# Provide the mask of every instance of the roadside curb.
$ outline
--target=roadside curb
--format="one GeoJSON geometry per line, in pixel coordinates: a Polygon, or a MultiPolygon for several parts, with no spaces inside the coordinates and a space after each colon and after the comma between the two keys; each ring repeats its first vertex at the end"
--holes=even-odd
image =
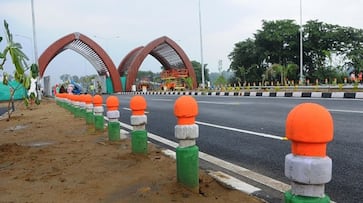
{"type": "Polygon", "coordinates": [[[158,91],[154,91],[150,92],[122,92],[118,94],[125,95],[183,95],[206,96],[235,96],[246,97],[244,96],[251,97],[283,97],[306,98],[336,98],[359,99],[363,99],[363,92],[319,92],[315,91],[311,92],[304,92],[300,91],[292,92],[253,92],[255,91],[247,92],[207,92],[193,91],[179,92],[172,91],[174,92],[166,91],[162,92],[158,91]]]}

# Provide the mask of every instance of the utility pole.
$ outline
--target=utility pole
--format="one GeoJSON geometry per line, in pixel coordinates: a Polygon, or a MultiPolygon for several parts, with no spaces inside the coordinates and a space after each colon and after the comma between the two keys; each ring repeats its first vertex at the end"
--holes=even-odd
{"type": "Polygon", "coordinates": [[[203,55],[203,47],[202,34],[202,30],[201,13],[201,5],[200,0],[199,1],[199,20],[200,36],[200,44],[201,60],[201,68],[202,74],[201,72],[202,78],[202,89],[205,89],[205,81],[204,72],[203,55]]]}
{"type": "Polygon", "coordinates": [[[300,83],[303,84],[303,35],[302,18],[302,0],[300,0],[300,83]]]}
{"type": "MultiPolygon", "coordinates": [[[[34,4],[34,0],[31,0],[31,4],[32,20],[33,39],[34,55],[34,65],[35,63],[38,67],[38,60],[37,43],[36,32],[35,21],[34,4]]],[[[36,83],[36,89],[37,97],[40,101],[41,99],[40,82],[40,74],[37,78],[36,83]]]]}

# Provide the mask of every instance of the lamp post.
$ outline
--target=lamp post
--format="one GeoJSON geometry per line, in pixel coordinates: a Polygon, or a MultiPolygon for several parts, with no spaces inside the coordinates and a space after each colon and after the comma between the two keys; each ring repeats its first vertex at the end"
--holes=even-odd
{"type": "Polygon", "coordinates": [[[38,64],[38,58],[37,45],[36,32],[35,25],[35,21],[34,4],[34,0],[31,0],[32,17],[32,21],[33,33],[33,39],[34,55],[34,63],[37,64],[38,64]]]}
{"type": "Polygon", "coordinates": [[[199,1],[199,21],[200,37],[200,44],[201,60],[201,68],[202,74],[201,72],[202,78],[202,87],[204,90],[205,86],[204,69],[203,58],[203,46],[202,35],[202,31],[201,14],[201,5],[200,0],[199,1]]]}
{"type": "Polygon", "coordinates": [[[302,18],[302,0],[300,0],[300,83],[303,84],[303,35],[302,18]]]}
{"type": "MultiPolygon", "coordinates": [[[[38,60],[37,43],[36,36],[35,19],[34,4],[34,0],[31,0],[31,4],[32,18],[32,23],[33,39],[34,57],[34,65],[35,63],[38,67],[38,60]]],[[[37,97],[40,101],[41,99],[40,82],[40,76],[38,76],[36,82],[36,89],[37,97]]]]}

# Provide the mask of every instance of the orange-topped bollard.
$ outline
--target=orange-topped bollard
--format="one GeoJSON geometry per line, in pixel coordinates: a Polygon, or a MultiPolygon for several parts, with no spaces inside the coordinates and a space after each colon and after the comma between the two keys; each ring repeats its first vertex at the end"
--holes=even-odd
{"type": "Polygon", "coordinates": [[[104,117],[103,115],[104,109],[102,105],[103,103],[103,98],[99,95],[95,95],[93,98],[93,106],[94,118],[95,130],[98,131],[103,131],[104,129],[104,117]]]}
{"type": "Polygon", "coordinates": [[[68,98],[66,94],[62,93],[57,93],[58,95],[58,101],[59,101],[61,106],[64,108],[65,108],[70,111],[69,105],[70,106],[68,98]]]}
{"type": "Polygon", "coordinates": [[[70,112],[73,113],[73,101],[71,96],[73,95],[66,93],[61,93],[66,95],[63,96],[66,98],[66,99],[68,106],[70,112]]]}
{"type": "Polygon", "coordinates": [[[92,103],[93,99],[92,95],[88,94],[87,94],[84,96],[85,106],[86,111],[85,116],[86,124],[89,125],[93,124],[94,122],[93,109],[93,105],[92,103]]]}
{"type": "Polygon", "coordinates": [[[177,176],[178,182],[186,186],[196,192],[200,191],[199,190],[199,149],[196,145],[196,139],[199,135],[199,127],[195,123],[195,119],[198,114],[198,106],[196,100],[191,96],[180,96],[176,101],[174,105],[174,113],[177,118],[177,124],[175,127],[175,136],[179,141],[179,145],[176,149],[177,176]]]}
{"type": "Polygon", "coordinates": [[[55,97],[56,104],[62,107],[64,107],[64,103],[65,103],[63,96],[61,93],[57,93],[54,95],[55,97]]]}
{"type": "Polygon", "coordinates": [[[132,98],[130,101],[130,107],[132,111],[132,115],[145,115],[145,112],[147,105],[145,98],[141,96],[138,95],[133,97],[132,98]]]}
{"type": "Polygon", "coordinates": [[[86,116],[86,105],[85,98],[85,94],[82,94],[77,97],[79,97],[80,113],[80,117],[85,118],[86,116]]]}
{"type": "Polygon", "coordinates": [[[285,156],[285,174],[291,181],[291,189],[285,193],[285,203],[298,203],[307,201],[313,203],[330,203],[330,198],[325,193],[325,184],[331,180],[332,170],[332,161],[326,154],[327,143],[333,140],[333,121],[332,117],[326,108],[318,104],[310,103],[303,103],[291,110],[287,117],[286,124],[286,137],[292,142],[291,147],[292,153],[285,156]]]}
{"type": "Polygon", "coordinates": [[[54,96],[56,104],[60,106],[61,104],[61,95],[58,93],[56,93],[54,94],[55,98],[54,96]]]}
{"type": "Polygon", "coordinates": [[[178,125],[190,125],[195,124],[195,119],[198,114],[198,107],[197,103],[193,97],[183,96],[182,96],[175,102],[174,109],[174,113],[177,118],[178,125]]]}
{"type": "Polygon", "coordinates": [[[76,112],[75,117],[81,118],[82,117],[81,102],[82,104],[81,100],[81,96],[79,95],[74,95],[75,101],[76,106],[77,108],[76,112]]]}
{"type": "Polygon", "coordinates": [[[326,157],[326,146],[328,142],[332,141],[333,137],[333,120],[329,112],[323,107],[317,104],[310,103],[306,103],[296,106],[289,114],[286,123],[286,135],[288,139],[292,141],[292,153],[296,155],[305,156],[315,156],[326,157]]]}
{"type": "Polygon", "coordinates": [[[71,101],[72,109],[72,111],[71,112],[75,115],[73,116],[77,117],[78,111],[78,103],[76,95],[70,94],[69,96],[71,101]]]}
{"type": "Polygon", "coordinates": [[[133,153],[142,154],[147,154],[148,149],[147,138],[147,132],[145,129],[145,127],[147,123],[147,118],[145,114],[145,111],[147,107],[147,103],[144,97],[139,95],[132,97],[130,101],[130,109],[132,110],[132,114],[130,118],[131,125],[133,126],[133,129],[131,133],[131,137],[132,151],[133,153]]]}
{"type": "Polygon", "coordinates": [[[108,135],[109,141],[116,141],[120,140],[120,125],[119,120],[120,114],[118,110],[119,108],[119,101],[117,97],[115,96],[109,96],[106,101],[107,111],[107,118],[109,119],[108,126],[108,135]]]}

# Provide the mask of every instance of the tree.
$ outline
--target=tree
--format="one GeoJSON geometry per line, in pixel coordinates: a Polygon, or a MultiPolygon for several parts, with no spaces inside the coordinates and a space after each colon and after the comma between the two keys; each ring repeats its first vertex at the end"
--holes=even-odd
{"type": "Polygon", "coordinates": [[[91,84],[92,86],[93,84],[94,79],[98,76],[95,74],[92,75],[82,76],[79,78],[79,82],[83,88],[89,91],[93,91],[91,89],[93,88],[94,90],[94,87],[91,88],[91,84]]]}
{"type": "Polygon", "coordinates": [[[287,80],[294,80],[298,79],[295,77],[297,76],[296,71],[298,70],[298,66],[295,64],[288,64],[285,66],[284,66],[280,64],[273,64],[268,68],[266,70],[264,76],[264,80],[271,80],[275,81],[279,79],[281,84],[284,85],[287,83],[287,80]]]}
{"type": "Polygon", "coordinates": [[[71,78],[72,81],[78,83],[79,81],[79,77],[77,75],[73,75],[71,78]]]}
{"type": "MultiPolygon", "coordinates": [[[[262,29],[257,31],[254,35],[255,39],[249,38],[243,41],[236,43],[234,49],[228,56],[231,61],[230,69],[235,73],[236,81],[257,82],[261,81],[264,75],[264,79],[271,77],[265,73],[271,73],[270,64],[280,64],[274,68],[275,73],[280,79],[287,76],[287,78],[297,80],[299,77],[298,65],[300,60],[299,45],[299,30],[300,26],[295,24],[293,20],[278,20],[276,21],[262,21],[262,29]]],[[[338,76],[342,76],[340,68],[343,67],[344,63],[350,62],[354,67],[356,73],[363,71],[363,30],[324,23],[316,21],[308,21],[303,27],[303,47],[304,75],[307,79],[314,80],[314,79],[325,80],[323,71],[331,71],[334,76],[334,72],[339,73],[338,76]],[[333,67],[331,62],[335,56],[344,57],[343,63],[333,67]],[[318,70],[319,73],[315,74],[318,70]]]]}
{"type": "Polygon", "coordinates": [[[145,71],[139,70],[137,74],[137,78],[139,79],[148,78],[152,79],[154,77],[154,73],[151,71],[145,71]]]}
{"type": "Polygon", "coordinates": [[[193,90],[193,82],[191,77],[185,77],[187,78],[182,78],[184,83],[186,84],[187,88],[191,90],[192,88],[193,90]]]}
{"type": "Polygon", "coordinates": [[[255,41],[259,56],[259,62],[265,61],[266,62],[279,64],[286,65],[289,63],[298,63],[298,58],[297,58],[299,51],[299,26],[295,24],[293,20],[287,20],[267,21],[263,20],[262,30],[258,30],[256,34],[254,35],[256,40],[255,41]]]}
{"type": "MultiPolygon", "coordinates": [[[[194,61],[191,61],[196,76],[197,84],[201,84],[202,82],[202,76],[201,63],[193,60],[194,61]]],[[[210,69],[206,68],[207,64],[204,64],[204,73],[205,81],[209,81],[209,70],[210,69]]]]}
{"type": "MultiPolygon", "coordinates": [[[[5,49],[0,54],[0,58],[1,62],[0,64],[0,68],[3,72],[3,84],[9,85],[10,97],[8,104],[8,120],[9,120],[14,109],[9,106],[14,103],[14,96],[15,92],[19,90],[22,85],[25,89],[29,90],[31,83],[31,79],[37,79],[39,72],[38,66],[35,64],[28,65],[27,62],[29,60],[26,55],[22,52],[22,48],[21,44],[13,41],[13,37],[10,31],[8,23],[4,20],[5,35],[7,42],[5,49]],[[9,79],[13,77],[8,74],[4,72],[4,65],[7,59],[8,55],[9,55],[14,66],[15,70],[13,78],[18,82],[19,85],[13,86],[9,83],[9,79]],[[27,70],[31,73],[26,74],[27,70]]],[[[29,101],[35,101],[36,105],[40,103],[39,99],[36,96],[34,92],[30,94],[29,98],[24,98],[25,105],[29,105],[29,101]]],[[[4,39],[0,36],[0,42],[4,39]]]]}
{"type": "Polygon", "coordinates": [[[227,81],[223,75],[222,73],[217,79],[215,82],[215,85],[226,85],[227,83],[227,81]]]}
{"type": "Polygon", "coordinates": [[[60,78],[63,82],[64,83],[68,82],[71,78],[71,75],[69,74],[62,74],[60,77],[60,78]]]}
{"type": "Polygon", "coordinates": [[[264,67],[261,66],[263,61],[260,59],[264,57],[259,57],[258,50],[256,45],[255,40],[248,38],[247,40],[235,44],[235,48],[228,56],[231,61],[231,66],[230,64],[229,70],[234,72],[237,80],[245,82],[250,82],[261,81],[261,77],[264,72],[264,67]]]}

